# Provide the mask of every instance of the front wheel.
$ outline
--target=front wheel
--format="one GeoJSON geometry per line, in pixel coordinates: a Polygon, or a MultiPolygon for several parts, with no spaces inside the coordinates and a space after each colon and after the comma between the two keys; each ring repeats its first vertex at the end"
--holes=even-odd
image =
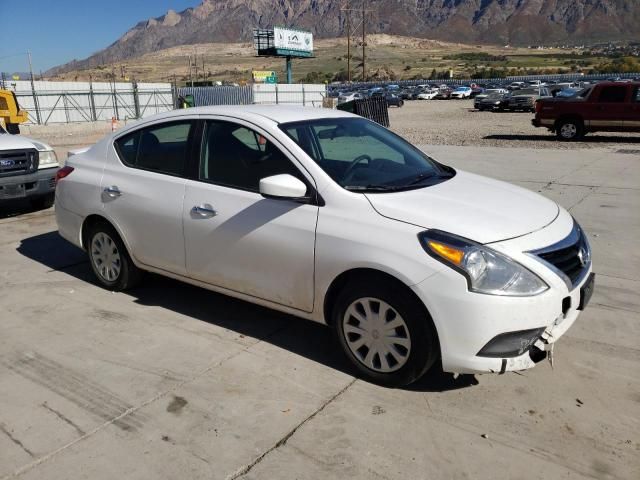
{"type": "Polygon", "coordinates": [[[98,223],[92,227],[88,235],[87,251],[92,269],[100,285],[112,291],[122,291],[131,288],[140,282],[143,272],[134,265],[123,243],[115,229],[106,223],[98,223]]]}
{"type": "Polygon", "coordinates": [[[346,287],[338,298],[333,311],[333,325],[344,354],[365,379],[384,386],[399,387],[407,385],[419,379],[435,362],[439,354],[436,334],[432,322],[425,309],[418,300],[401,286],[371,279],[369,282],[359,281],[346,287]]]}

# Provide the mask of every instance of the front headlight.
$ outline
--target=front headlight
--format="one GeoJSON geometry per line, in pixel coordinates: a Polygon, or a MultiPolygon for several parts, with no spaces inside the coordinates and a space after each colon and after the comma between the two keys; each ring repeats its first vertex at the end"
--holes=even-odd
{"type": "Polygon", "coordinates": [[[48,150],[44,151],[39,151],[39,169],[55,167],[58,167],[59,165],[56,153],[52,150],[48,150]]]}
{"type": "Polygon", "coordinates": [[[469,290],[477,293],[506,296],[534,296],[546,291],[549,287],[542,279],[526,268],[505,255],[487,247],[457,236],[437,230],[424,231],[419,235],[420,243],[428,254],[462,274],[467,278],[469,290]]]}

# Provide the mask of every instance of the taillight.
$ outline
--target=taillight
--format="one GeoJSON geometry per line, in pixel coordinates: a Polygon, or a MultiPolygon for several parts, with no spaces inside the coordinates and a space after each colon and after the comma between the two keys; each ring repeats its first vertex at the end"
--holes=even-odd
{"type": "Polygon", "coordinates": [[[74,168],[69,166],[66,166],[59,169],[56,174],[55,179],[56,184],[62,179],[66,177],[71,174],[74,170],[74,168]]]}

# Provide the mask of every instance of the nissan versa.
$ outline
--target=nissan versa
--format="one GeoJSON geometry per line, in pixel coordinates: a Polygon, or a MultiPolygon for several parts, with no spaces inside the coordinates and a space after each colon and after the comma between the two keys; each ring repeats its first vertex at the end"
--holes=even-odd
{"type": "Polygon", "coordinates": [[[586,235],[569,213],[553,202],[528,190],[442,165],[390,131],[366,119],[335,110],[273,106],[200,107],[163,114],[138,122],[71,156],[57,175],[56,214],[61,236],[87,251],[91,266],[99,282],[108,289],[123,290],[134,286],[147,270],[331,326],[342,349],[364,378],[395,387],[413,382],[438,361],[445,372],[478,373],[524,370],[543,359],[584,309],[593,291],[592,257],[586,235]]]}

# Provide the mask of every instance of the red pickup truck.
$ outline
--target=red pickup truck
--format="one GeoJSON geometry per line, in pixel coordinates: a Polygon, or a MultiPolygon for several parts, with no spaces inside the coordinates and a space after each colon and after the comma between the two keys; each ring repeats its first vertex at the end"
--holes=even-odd
{"type": "Polygon", "coordinates": [[[587,133],[599,131],[620,132],[640,132],[640,82],[602,82],[586,88],[572,97],[562,98],[548,98],[537,100],[535,107],[536,114],[531,124],[536,127],[545,127],[556,134],[560,140],[578,140],[587,133]]]}

